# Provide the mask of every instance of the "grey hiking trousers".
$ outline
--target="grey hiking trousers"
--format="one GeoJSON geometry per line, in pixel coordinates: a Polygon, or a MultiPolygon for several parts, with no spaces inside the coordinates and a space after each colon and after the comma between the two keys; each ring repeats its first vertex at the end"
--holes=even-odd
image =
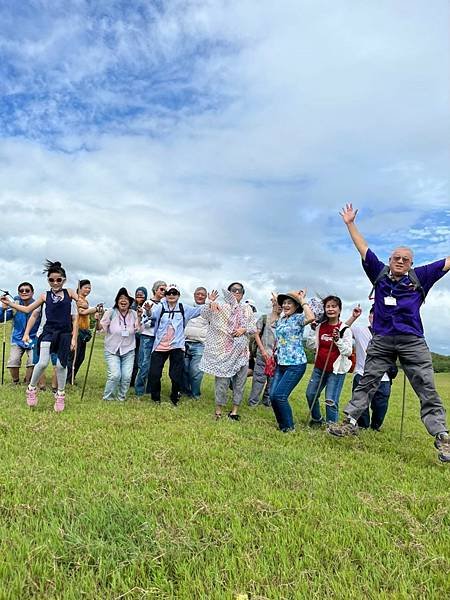
{"type": "Polygon", "coordinates": [[[232,392],[232,399],[233,405],[239,405],[241,404],[248,371],[248,366],[247,364],[242,367],[239,370],[233,377],[215,377],[215,401],[216,405],[225,406],[227,402],[227,395],[231,382],[232,392]]]}
{"type": "Polygon", "coordinates": [[[257,406],[259,403],[261,394],[263,394],[262,401],[265,406],[271,406],[270,395],[269,397],[270,380],[264,372],[266,363],[260,352],[257,352],[253,371],[252,386],[248,402],[249,406],[257,406]]]}
{"type": "Polygon", "coordinates": [[[398,358],[409,381],[420,401],[421,409],[421,418],[428,432],[434,436],[439,433],[447,431],[445,411],[442,401],[437,392],[435,386],[431,355],[424,338],[411,335],[386,336],[374,335],[368,347],[363,376],[353,393],[351,400],[344,410],[347,415],[356,419],[370,406],[371,401],[377,390],[383,374],[398,358]]]}

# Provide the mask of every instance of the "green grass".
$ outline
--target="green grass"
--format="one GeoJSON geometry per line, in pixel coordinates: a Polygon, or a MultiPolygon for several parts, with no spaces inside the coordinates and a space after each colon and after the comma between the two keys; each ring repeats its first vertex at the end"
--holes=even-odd
{"type": "MultiPolygon", "coordinates": [[[[200,402],[184,401],[175,409],[166,401],[160,406],[132,398],[124,405],[100,400],[105,375],[100,343],[97,339],[87,396],[80,402],[80,387],[68,389],[66,412],[55,415],[51,393],[42,393],[36,410],[26,408],[23,388],[14,388],[8,383],[0,390],[0,599],[57,598],[140,598],[225,599],[248,598],[252,600],[307,598],[441,598],[450,596],[450,566],[449,467],[438,463],[431,439],[420,422],[417,400],[408,385],[404,441],[399,443],[402,379],[397,379],[383,433],[365,432],[355,439],[333,439],[324,432],[306,429],[305,377],[293,394],[298,433],[285,436],[276,430],[271,410],[242,408],[242,422],[213,421],[212,379],[204,379],[204,397],[200,402]]],[[[443,398],[449,399],[450,375],[437,374],[438,387],[443,398]]],[[[341,397],[342,405],[349,396],[350,378],[341,397]]]]}

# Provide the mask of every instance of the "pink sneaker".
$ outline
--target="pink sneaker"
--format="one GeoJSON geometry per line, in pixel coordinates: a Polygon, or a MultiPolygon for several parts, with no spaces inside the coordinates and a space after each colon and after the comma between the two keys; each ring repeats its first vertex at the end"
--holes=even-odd
{"type": "Polygon", "coordinates": [[[54,395],[55,398],[54,409],[55,412],[61,412],[64,410],[65,406],[65,394],[66,393],[57,391],[54,395]]]}
{"type": "Polygon", "coordinates": [[[38,401],[37,396],[37,389],[35,388],[30,388],[30,386],[27,386],[26,393],[26,401],[28,406],[32,407],[36,406],[38,401]]]}

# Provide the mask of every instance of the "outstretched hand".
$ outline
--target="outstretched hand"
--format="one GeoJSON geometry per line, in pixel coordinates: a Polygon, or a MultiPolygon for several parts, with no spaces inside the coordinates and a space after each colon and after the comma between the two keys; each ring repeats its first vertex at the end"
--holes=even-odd
{"type": "Polygon", "coordinates": [[[211,302],[215,302],[219,295],[218,291],[213,289],[209,294],[208,292],[208,298],[211,302]]]}
{"type": "Polygon", "coordinates": [[[10,301],[8,297],[9,296],[3,295],[5,296],[0,297],[0,301],[2,305],[3,308],[6,309],[9,307],[10,301]]]}
{"type": "Polygon", "coordinates": [[[358,209],[353,209],[352,203],[347,203],[340,213],[339,213],[343,219],[344,223],[347,225],[354,222],[357,214],[358,213],[358,209]]]}

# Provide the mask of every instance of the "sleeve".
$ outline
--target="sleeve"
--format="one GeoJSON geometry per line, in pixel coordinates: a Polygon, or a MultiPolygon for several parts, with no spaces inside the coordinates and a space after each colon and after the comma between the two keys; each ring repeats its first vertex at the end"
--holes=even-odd
{"type": "Polygon", "coordinates": [[[202,314],[203,304],[202,306],[198,306],[194,307],[188,306],[184,307],[185,313],[185,318],[186,322],[192,319],[197,317],[202,314]]]}
{"type": "Polygon", "coordinates": [[[310,350],[316,351],[317,349],[317,341],[319,325],[316,329],[310,328],[309,332],[306,338],[306,348],[310,350]]]}
{"type": "Polygon", "coordinates": [[[108,309],[105,313],[103,317],[100,322],[100,326],[102,330],[106,333],[108,332],[109,327],[112,317],[113,313],[113,309],[108,309]]]}
{"type": "MultiPolygon", "coordinates": [[[[211,307],[211,302],[207,302],[209,303],[205,303],[201,309],[200,315],[207,321],[210,322],[213,311],[211,307]]],[[[216,302],[217,305],[221,306],[220,304],[216,302]]]]}
{"type": "Polygon", "coordinates": [[[352,354],[353,340],[353,336],[350,327],[346,327],[342,337],[338,339],[335,343],[339,350],[340,354],[348,357],[352,354]]]}
{"type": "Polygon", "coordinates": [[[260,316],[262,317],[259,317],[256,323],[256,329],[259,335],[261,333],[264,327],[264,315],[260,316]]]}
{"type": "Polygon", "coordinates": [[[445,263],[445,258],[440,260],[423,266],[413,268],[424,290],[425,294],[427,294],[433,285],[442,277],[447,273],[443,270],[445,263]]]}
{"type": "Polygon", "coordinates": [[[248,306],[247,313],[247,321],[246,334],[251,335],[255,333],[257,328],[256,323],[255,315],[253,311],[249,305],[246,306],[248,306]]]}
{"type": "Polygon", "coordinates": [[[7,322],[13,318],[13,309],[11,308],[4,309],[3,307],[0,307],[0,322],[3,323],[5,319],[7,322]],[[6,315],[6,319],[5,317],[6,315]]]}
{"type": "Polygon", "coordinates": [[[379,274],[386,265],[381,261],[378,258],[370,248],[368,248],[365,260],[362,260],[362,264],[364,271],[373,285],[375,281],[379,274]]]}

